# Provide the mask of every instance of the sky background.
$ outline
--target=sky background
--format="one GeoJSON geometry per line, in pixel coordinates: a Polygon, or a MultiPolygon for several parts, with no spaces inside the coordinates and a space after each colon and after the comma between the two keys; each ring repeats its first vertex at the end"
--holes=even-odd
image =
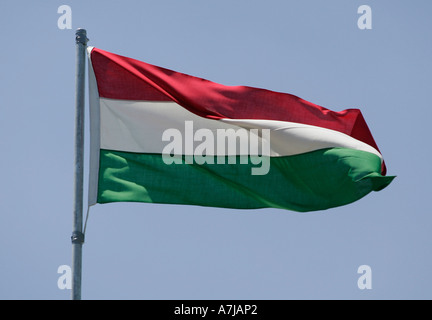
{"type": "MultiPolygon", "coordinates": [[[[432,106],[430,102],[432,65],[432,2],[427,0],[405,1],[376,0],[360,1],[335,0],[277,1],[232,0],[204,1],[193,0],[149,1],[0,1],[0,64],[0,169],[0,299],[70,299],[70,290],[57,288],[59,265],[71,265],[71,243],[73,199],[75,109],[75,30],[80,27],[88,30],[89,45],[146,62],[227,85],[245,85],[289,93],[336,111],[352,108],[360,108],[385,159],[389,174],[398,176],[387,188],[346,206],[312,213],[300,213],[278,209],[242,210],[170,205],[123,203],[91,206],[83,249],[82,299],[432,299],[432,233],[430,147],[432,106]],[[359,5],[368,4],[372,10],[372,30],[360,30],[357,25],[359,5]],[[64,3],[72,8],[72,29],[59,30],[57,8],[64,3]],[[372,272],[372,289],[360,290],[357,285],[360,265],[370,265],[372,272]]],[[[85,202],[87,198],[88,167],[85,163],[85,202]]]]}

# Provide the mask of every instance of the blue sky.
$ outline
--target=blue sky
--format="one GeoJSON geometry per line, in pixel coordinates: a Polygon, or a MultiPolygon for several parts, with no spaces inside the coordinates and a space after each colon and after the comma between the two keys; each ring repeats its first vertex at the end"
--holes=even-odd
{"type": "MultiPolygon", "coordinates": [[[[87,28],[89,45],[154,64],[228,85],[246,85],[289,93],[336,111],[360,107],[386,162],[389,175],[398,175],[390,186],[347,206],[311,213],[299,213],[277,209],[237,210],[169,205],[125,203],[98,205],[91,208],[83,251],[83,299],[432,299],[432,282],[430,184],[431,179],[429,142],[432,111],[430,97],[432,66],[431,21],[432,3],[426,0],[408,1],[370,0],[240,1],[2,1],[0,5],[0,36],[2,40],[0,88],[0,166],[3,170],[0,193],[0,299],[70,299],[70,290],[58,289],[58,266],[71,264],[74,152],[75,29],[87,28]],[[372,8],[372,30],[359,30],[357,8],[365,3],[372,8]],[[64,3],[72,8],[72,29],[59,30],[57,8],[64,3]],[[372,289],[359,290],[357,268],[368,264],[372,271],[372,289]]],[[[86,165],[85,190],[88,170],[86,165]]]]}

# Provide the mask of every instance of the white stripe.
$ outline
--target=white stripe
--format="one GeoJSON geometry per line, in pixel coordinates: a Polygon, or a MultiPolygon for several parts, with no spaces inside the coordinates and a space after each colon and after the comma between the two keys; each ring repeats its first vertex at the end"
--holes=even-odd
{"type": "MultiPolygon", "coordinates": [[[[120,100],[100,98],[101,136],[101,149],[141,153],[160,153],[169,142],[162,140],[163,132],[168,129],[176,129],[181,132],[183,139],[181,147],[184,155],[192,155],[194,148],[202,142],[196,141],[193,148],[185,148],[185,139],[188,135],[185,129],[185,121],[193,121],[193,132],[202,129],[210,129],[217,139],[217,129],[270,129],[271,145],[270,156],[286,156],[299,154],[326,148],[337,147],[348,148],[365,151],[375,154],[382,159],[381,155],[377,150],[365,143],[337,131],[314,126],[290,122],[269,120],[229,119],[212,120],[195,115],[174,102],[156,102],[120,100]]],[[[238,155],[240,148],[236,147],[238,155]]]]}
{"type": "Polygon", "coordinates": [[[239,126],[247,129],[258,128],[258,129],[267,128],[271,131],[271,149],[280,156],[300,154],[316,150],[334,147],[347,148],[369,152],[375,154],[382,159],[382,155],[373,147],[346,134],[333,130],[315,126],[283,121],[247,119],[219,119],[221,121],[239,126]]]}

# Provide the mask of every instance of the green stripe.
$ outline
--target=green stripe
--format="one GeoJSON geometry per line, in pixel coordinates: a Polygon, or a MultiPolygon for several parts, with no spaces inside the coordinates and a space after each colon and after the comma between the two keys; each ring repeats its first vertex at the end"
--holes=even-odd
{"type": "Polygon", "coordinates": [[[238,158],[236,164],[186,164],[183,155],[182,164],[165,165],[160,154],[143,154],[105,150],[100,150],[100,166],[98,188],[98,203],[121,202],[136,202],[182,204],[244,209],[263,208],[267,207],[282,208],[297,211],[307,211],[320,210],[343,205],[356,201],[372,191],[377,191],[386,187],[395,178],[380,175],[381,164],[378,156],[367,152],[341,148],[330,148],[293,156],[275,157],[270,158],[270,171],[265,175],[251,175],[251,168],[261,166],[252,164],[240,164],[238,158]]]}

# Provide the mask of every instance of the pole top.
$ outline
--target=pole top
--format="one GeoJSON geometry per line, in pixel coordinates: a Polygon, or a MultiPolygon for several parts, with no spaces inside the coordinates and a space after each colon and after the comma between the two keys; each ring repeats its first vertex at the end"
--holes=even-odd
{"type": "Polygon", "coordinates": [[[76,34],[76,44],[81,44],[86,45],[89,40],[86,35],[87,35],[86,30],[87,29],[78,28],[76,31],[75,36],[76,34]]]}

